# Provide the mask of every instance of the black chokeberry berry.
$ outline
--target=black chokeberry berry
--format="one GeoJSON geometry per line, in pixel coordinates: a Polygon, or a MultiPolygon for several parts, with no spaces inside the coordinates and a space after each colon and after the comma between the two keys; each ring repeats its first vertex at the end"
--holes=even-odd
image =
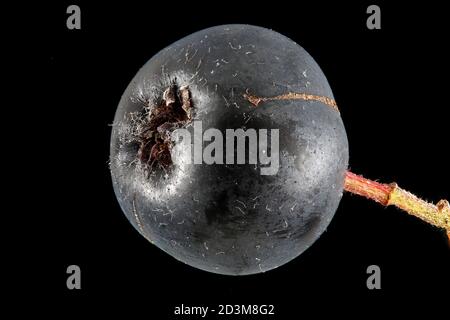
{"type": "Polygon", "coordinates": [[[348,160],[348,145],[344,125],[334,103],[332,92],[324,75],[311,56],[301,47],[281,34],[264,28],[246,25],[225,25],[199,31],[174,43],[151,58],[136,75],[124,93],[116,112],[112,133],[110,163],[114,189],[122,210],[140,233],[157,246],[177,259],[197,268],[221,274],[240,275],[258,273],[281,266],[302,253],[324,232],[331,220],[341,199],[348,160]]]}

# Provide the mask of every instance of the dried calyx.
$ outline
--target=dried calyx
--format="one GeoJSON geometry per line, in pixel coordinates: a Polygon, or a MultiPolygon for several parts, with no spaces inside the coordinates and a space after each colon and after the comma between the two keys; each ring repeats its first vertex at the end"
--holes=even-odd
{"type": "Polygon", "coordinates": [[[184,126],[191,120],[192,106],[189,88],[186,86],[179,87],[174,83],[163,92],[163,96],[161,102],[156,106],[151,107],[142,124],[142,128],[139,133],[139,147],[137,156],[141,163],[148,167],[150,172],[157,168],[168,169],[172,164],[171,154],[170,152],[172,144],[171,137],[171,133],[176,129],[184,126]]]}

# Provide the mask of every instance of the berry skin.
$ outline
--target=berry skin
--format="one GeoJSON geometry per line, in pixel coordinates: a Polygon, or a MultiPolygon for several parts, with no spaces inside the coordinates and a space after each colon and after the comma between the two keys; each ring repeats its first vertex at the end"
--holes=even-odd
{"type": "Polygon", "coordinates": [[[323,102],[333,99],[332,92],[320,68],[306,51],[285,36],[267,29],[248,25],[225,25],[206,29],[185,37],[159,52],[142,67],[126,89],[118,106],[112,130],[110,164],[114,189],[121,208],[135,228],[151,242],[177,259],[194,267],[221,274],[236,275],[254,274],[276,268],[298,256],[316,241],[328,226],[337,208],[342,195],[344,178],[348,162],[348,144],[345,130],[339,112],[323,102]],[[225,129],[279,129],[279,169],[274,175],[261,175],[262,164],[194,164],[186,161],[188,146],[185,140],[174,141],[170,135],[175,128],[185,128],[193,133],[193,121],[201,121],[203,129],[216,128],[225,135],[225,129]],[[328,99],[290,99],[288,93],[299,93],[328,99]],[[287,99],[266,99],[255,102],[255,97],[274,97],[286,95],[287,99]]]}

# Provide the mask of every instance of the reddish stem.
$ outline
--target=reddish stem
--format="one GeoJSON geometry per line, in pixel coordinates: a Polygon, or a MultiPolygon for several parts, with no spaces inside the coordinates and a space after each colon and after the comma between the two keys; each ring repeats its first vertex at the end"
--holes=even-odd
{"type": "Polygon", "coordinates": [[[450,207],[449,202],[445,200],[441,200],[435,205],[427,202],[402,189],[395,183],[385,184],[370,180],[351,172],[347,170],[345,180],[344,189],[349,192],[362,196],[375,201],[385,206],[393,205],[437,227],[445,229],[450,240],[450,207]]]}

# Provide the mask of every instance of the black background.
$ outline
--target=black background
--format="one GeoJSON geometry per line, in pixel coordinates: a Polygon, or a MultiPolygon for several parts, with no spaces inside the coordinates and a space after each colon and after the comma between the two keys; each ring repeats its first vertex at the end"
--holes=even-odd
{"type": "Polygon", "coordinates": [[[92,4],[84,0],[39,6],[38,21],[31,32],[35,43],[28,52],[39,53],[39,66],[43,67],[36,81],[41,95],[33,105],[39,109],[41,127],[34,134],[44,137],[28,147],[31,152],[39,154],[38,183],[33,201],[31,227],[35,232],[24,238],[28,249],[26,266],[37,266],[21,275],[25,282],[22,292],[29,292],[39,307],[62,318],[69,314],[113,316],[120,311],[137,312],[145,319],[177,319],[172,315],[175,306],[182,303],[196,306],[222,304],[275,304],[278,317],[284,319],[301,318],[308,310],[317,316],[330,312],[333,316],[352,314],[360,316],[413,313],[419,309],[435,312],[444,311],[450,283],[449,245],[443,232],[393,208],[385,208],[359,197],[345,194],[330,227],[315,244],[297,259],[273,271],[253,276],[233,277],[207,273],[182,264],[153,246],[135,231],[122,213],[113,193],[108,166],[109,140],[114,113],[122,93],[139,68],[162,48],[195,31],[218,24],[247,23],[271,28],[295,40],[312,55],[328,78],[347,130],[350,148],[350,170],[384,182],[396,181],[404,188],[434,202],[449,197],[448,141],[449,71],[448,27],[444,10],[428,2],[418,6],[407,2],[396,7],[375,1],[381,7],[382,30],[366,29],[366,8],[371,2],[340,5],[299,1],[250,3],[225,1],[195,2],[133,2],[92,4]],[[66,289],[66,267],[72,264],[80,265],[82,272],[82,290],[66,289]],[[82,30],[67,30],[66,25],[66,7],[77,3],[81,8],[82,30]],[[368,290],[366,269],[371,263],[381,267],[382,290],[368,290]]]}

